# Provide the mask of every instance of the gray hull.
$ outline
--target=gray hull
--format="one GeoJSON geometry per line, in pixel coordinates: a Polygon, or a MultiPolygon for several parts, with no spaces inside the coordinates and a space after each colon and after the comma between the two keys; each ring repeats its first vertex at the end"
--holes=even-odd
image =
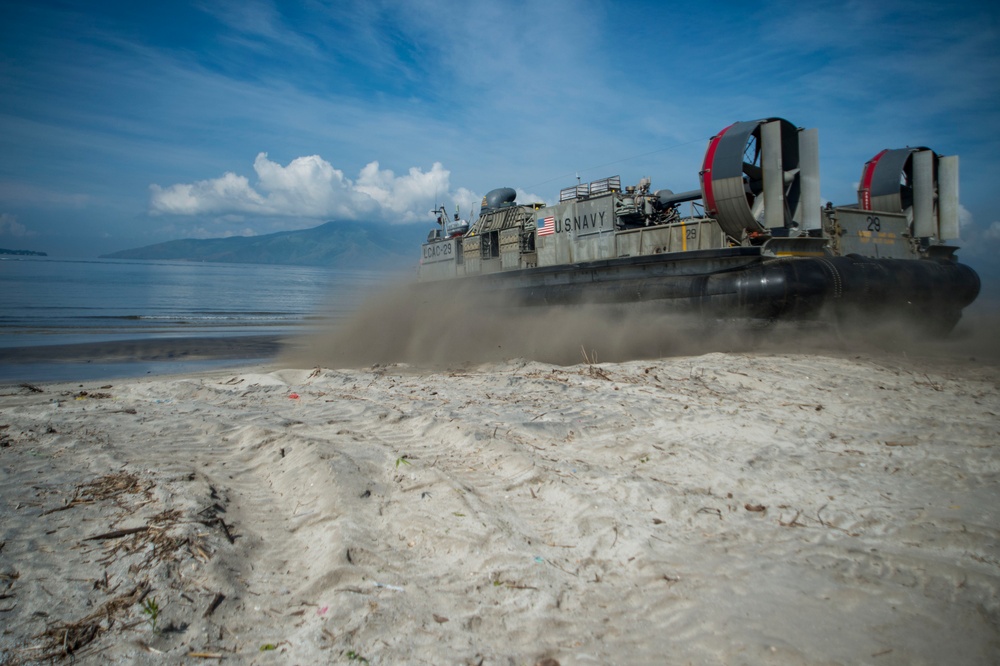
{"type": "Polygon", "coordinates": [[[469,277],[456,281],[513,303],[525,306],[653,301],[661,306],[713,317],[761,319],[794,319],[885,320],[894,316],[913,323],[929,333],[946,334],[960,318],[962,310],[978,296],[981,280],[972,268],[952,260],[877,259],[859,256],[770,258],[761,256],[754,248],[731,248],[590,262],[469,277]]]}

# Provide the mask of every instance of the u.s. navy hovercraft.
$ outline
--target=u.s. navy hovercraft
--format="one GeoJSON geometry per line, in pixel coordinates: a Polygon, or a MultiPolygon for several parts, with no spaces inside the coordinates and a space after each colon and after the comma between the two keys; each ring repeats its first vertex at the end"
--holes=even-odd
{"type": "Polygon", "coordinates": [[[922,146],[882,150],[863,165],[856,203],[834,206],[820,200],[818,132],[814,129],[801,129],[779,117],[734,123],[709,139],[697,190],[676,193],[666,189],[653,191],[648,177],[623,189],[618,175],[562,189],[558,204],[518,203],[513,188],[494,189],[483,198],[479,217],[471,224],[438,209],[438,227],[421,247],[420,282],[455,280],[529,304],[657,302],[715,317],[771,320],[864,317],[901,317],[936,335],[949,332],[981,289],[978,275],[955,258],[959,227],[959,160],[922,146]]]}

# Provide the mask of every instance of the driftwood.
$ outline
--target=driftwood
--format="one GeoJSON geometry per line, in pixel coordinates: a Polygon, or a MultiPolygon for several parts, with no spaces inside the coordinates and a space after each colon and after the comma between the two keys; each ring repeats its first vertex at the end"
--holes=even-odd
{"type": "Polygon", "coordinates": [[[84,541],[91,540],[101,540],[114,539],[148,531],[151,528],[148,525],[139,527],[116,530],[85,538],[84,541]]]}

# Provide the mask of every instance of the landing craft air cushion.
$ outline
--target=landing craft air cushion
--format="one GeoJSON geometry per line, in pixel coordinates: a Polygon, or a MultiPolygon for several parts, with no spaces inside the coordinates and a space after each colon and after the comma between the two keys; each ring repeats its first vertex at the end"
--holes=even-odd
{"type": "Polygon", "coordinates": [[[947,334],[978,294],[981,283],[975,271],[955,259],[958,231],[958,157],[942,156],[925,147],[883,150],[863,165],[857,203],[835,206],[820,203],[818,133],[813,129],[800,129],[780,117],[733,123],[709,140],[700,175],[700,189],[676,194],[669,190],[651,191],[648,177],[623,190],[618,175],[562,189],[558,204],[518,204],[513,188],[492,189],[483,199],[478,219],[471,225],[438,209],[438,225],[421,248],[420,282],[454,280],[529,304],[656,302],[713,317],[774,320],[823,318],[875,320],[899,316],[932,334],[947,334]],[[691,215],[681,216],[681,205],[689,204],[691,215]]]}

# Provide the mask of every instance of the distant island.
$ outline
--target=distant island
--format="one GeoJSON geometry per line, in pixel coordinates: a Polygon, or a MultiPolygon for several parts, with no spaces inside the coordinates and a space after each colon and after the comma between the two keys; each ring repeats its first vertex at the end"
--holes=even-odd
{"type": "Polygon", "coordinates": [[[415,265],[419,254],[419,247],[433,223],[426,225],[331,221],[313,228],[258,236],[177,240],[101,255],[101,258],[140,260],[176,260],[209,262],[322,266],[344,269],[399,269],[415,265]]]}
{"type": "Polygon", "coordinates": [[[14,250],[10,249],[0,248],[0,255],[7,255],[30,256],[48,256],[46,252],[26,250],[14,250]]]}

